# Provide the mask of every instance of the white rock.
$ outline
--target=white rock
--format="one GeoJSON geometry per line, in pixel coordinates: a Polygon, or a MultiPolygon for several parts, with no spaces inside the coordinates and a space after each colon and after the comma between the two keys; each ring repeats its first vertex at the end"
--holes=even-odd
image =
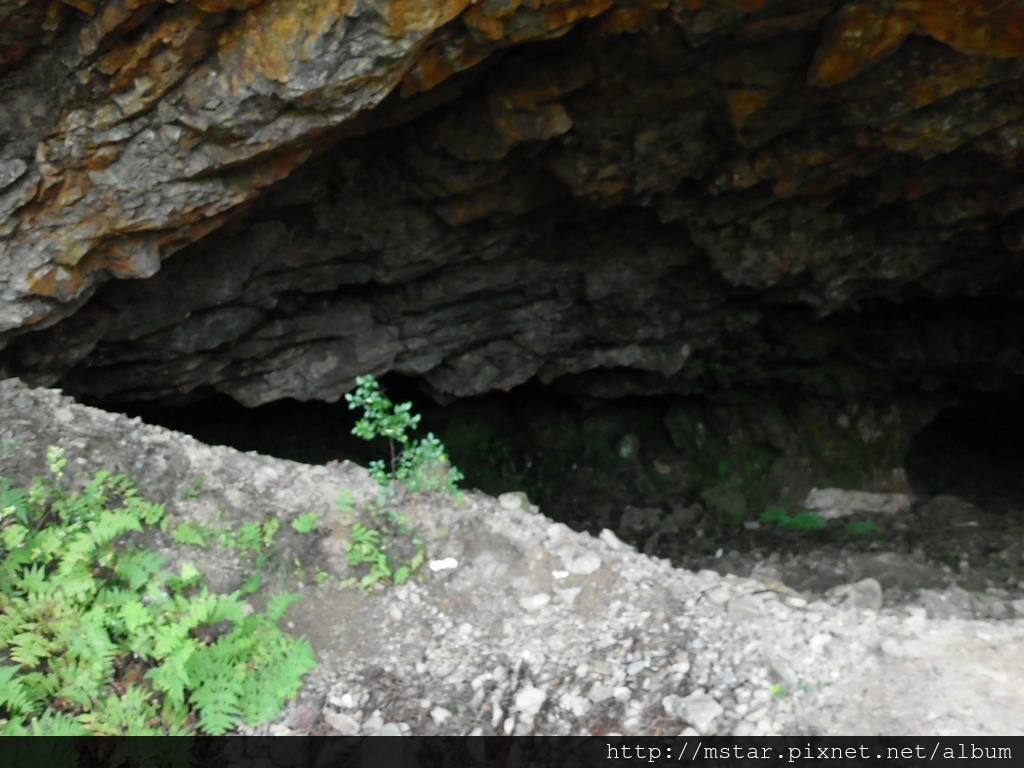
{"type": "Polygon", "coordinates": [[[546,593],[539,593],[519,599],[519,604],[525,611],[532,612],[540,609],[547,605],[552,599],[551,595],[546,593]]]}
{"type": "Polygon", "coordinates": [[[325,723],[341,735],[346,736],[353,736],[358,734],[360,729],[359,724],[355,719],[346,714],[329,710],[324,710],[323,715],[325,723]]]}
{"type": "Polygon", "coordinates": [[[590,708],[590,702],[585,698],[575,693],[563,693],[558,702],[562,708],[572,712],[575,718],[580,718],[586,715],[590,708]]]}
{"type": "Polygon", "coordinates": [[[519,491],[503,493],[497,497],[500,505],[506,510],[529,509],[530,505],[530,501],[527,495],[523,492],[519,491]]]}
{"type": "Polygon", "coordinates": [[[595,552],[587,552],[580,556],[572,559],[566,564],[566,570],[573,574],[582,575],[588,575],[597,571],[601,566],[601,559],[595,552]]]}
{"type": "Polygon", "coordinates": [[[701,734],[709,733],[715,721],[724,711],[721,705],[703,689],[697,689],[689,695],[674,702],[674,714],[691,725],[701,734]]]}
{"type": "Polygon", "coordinates": [[[815,511],[827,520],[859,513],[897,514],[909,511],[913,506],[914,497],[908,494],[876,493],[857,491],[850,491],[834,488],[819,489],[815,488],[810,491],[804,503],[805,507],[815,511]]]}
{"type": "Polygon", "coordinates": [[[610,529],[602,529],[598,537],[611,549],[617,551],[625,551],[630,549],[630,547],[619,539],[610,529]]]}
{"type": "Polygon", "coordinates": [[[528,686],[517,693],[514,700],[517,709],[523,718],[531,719],[535,717],[543,705],[547,698],[547,693],[533,686],[528,686]]]}
{"type": "Polygon", "coordinates": [[[627,674],[631,675],[635,675],[647,667],[647,662],[643,660],[639,660],[630,663],[627,668],[627,674]]]}
{"type": "Polygon", "coordinates": [[[614,689],[609,686],[601,684],[594,684],[591,688],[586,697],[592,702],[596,703],[614,697],[614,689]]]}

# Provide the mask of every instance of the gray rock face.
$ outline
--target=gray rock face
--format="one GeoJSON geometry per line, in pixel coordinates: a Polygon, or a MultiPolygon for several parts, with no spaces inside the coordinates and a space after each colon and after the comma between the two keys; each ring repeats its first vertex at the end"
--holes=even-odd
{"type": "Polygon", "coordinates": [[[534,10],[455,4],[415,9],[358,3],[344,12],[324,0],[302,14],[289,2],[193,2],[158,8],[139,0],[131,12],[85,2],[82,18],[62,12],[50,40],[31,56],[0,39],[13,73],[0,90],[0,206],[8,223],[0,224],[0,372],[112,400],[169,399],[213,388],[250,405],[282,398],[336,400],[359,374],[395,371],[419,377],[442,398],[513,387],[533,377],[600,396],[658,392],[706,393],[755,387],[838,396],[886,394],[900,388],[1019,392],[1024,363],[1024,331],[1019,320],[1021,225],[1019,178],[1024,109],[1018,98],[1024,63],[1001,6],[960,17],[844,4],[774,3],[746,10],[678,3],[663,11],[584,1],[534,10]],[[84,84],[68,92],[42,86],[57,62],[84,84]],[[881,45],[864,43],[877,28],[912,30],[881,45]]]}

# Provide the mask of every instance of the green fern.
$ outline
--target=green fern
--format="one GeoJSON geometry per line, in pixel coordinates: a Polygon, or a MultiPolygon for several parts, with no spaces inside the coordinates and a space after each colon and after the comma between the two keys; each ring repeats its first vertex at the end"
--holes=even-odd
{"type": "MultiPolygon", "coordinates": [[[[240,594],[211,595],[196,567],[185,563],[177,575],[168,573],[160,556],[119,543],[126,534],[164,523],[164,507],[143,501],[126,478],[99,471],[81,492],[71,492],[62,483],[65,458],[58,448],[47,452],[51,476],[35,480],[27,490],[14,488],[10,481],[0,477],[0,649],[0,735],[186,735],[198,731],[217,735],[236,729],[242,721],[257,724],[273,718],[301,686],[302,677],[317,665],[307,641],[284,634],[277,625],[298,596],[285,594],[271,599],[269,613],[251,615],[240,594]]],[[[278,529],[268,526],[256,528],[260,544],[267,547],[278,529]]]]}

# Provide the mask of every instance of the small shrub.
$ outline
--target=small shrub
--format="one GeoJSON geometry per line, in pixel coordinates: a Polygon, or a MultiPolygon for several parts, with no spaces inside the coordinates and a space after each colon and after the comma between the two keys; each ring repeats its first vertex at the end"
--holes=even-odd
{"type": "Polygon", "coordinates": [[[163,522],[164,506],[143,501],[127,478],[100,471],[82,492],[69,492],[62,482],[65,457],[59,448],[48,450],[51,477],[37,479],[27,491],[0,479],[0,735],[141,735],[224,734],[244,722],[255,724],[271,720],[300,688],[303,676],[317,665],[309,642],[284,634],[277,625],[298,595],[283,594],[270,599],[266,613],[251,613],[238,592],[228,595],[210,594],[195,566],[184,564],[177,575],[169,573],[158,554],[119,543],[122,536],[163,522]]]}
{"type": "MultiPolygon", "coordinates": [[[[392,581],[397,584],[405,583],[426,560],[423,542],[405,519],[387,505],[402,493],[438,490],[451,494],[457,501],[462,498],[458,484],[463,478],[462,472],[450,465],[442,442],[430,432],[422,439],[415,439],[410,434],[419,424],[421,417],[411,412],[412,403],[396,405],[381,392],[379,384],[372,376],[356,378],[357,389],[345,396],[351,410],[362,409],[363,415],[352,430],[353,434],[369,441],[384,437],[388,440],[389,461],[375,460],[369,466],[369,471],[380,487],[380,496],[373,514],[380,522],[379,528],[372,528],[360,523],[354,524],[348,548],[348,563],[354,566],[368,565],[370,570],[358,583],[366,590],[383,581],[392,581]],[[400,540],[411,543],[414,551],[399,565],[391,554],[400,540]]],[[[349,495],[338,500],[338,509],[344,512],[352,512],[352,499],[349,495]]]]}
{"type": "Polygon", "coordinates": [[[397,485],[411,492],[430,490],[440,490],[450,493],[458,499],[461,494],[457,484],[463,479],[462,473],[450,465],[443,444],[432,432],[422,439],[414,439],[409,433],[418,426],[422,417],[411,413],[412,403],[396,405],[381,392],[379,383],[372,377],[365,376],[356,378],[357,390],[345,396],[351,410],[362,409],[363,415],[352,430],[352,434],[369,441],[382,437],[387,438],[390,455],[390,461],[379,460],[371,462],[369,469],[372,476],[378,483],[386,497],[392,497],[398,490],[397,485]]]}

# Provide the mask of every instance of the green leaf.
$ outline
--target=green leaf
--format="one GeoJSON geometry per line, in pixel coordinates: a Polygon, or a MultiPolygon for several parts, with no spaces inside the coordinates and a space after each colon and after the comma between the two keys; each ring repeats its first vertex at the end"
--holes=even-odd
{"type": "Polygon", "coordinates": [[[241,711],[238,692],[232,685],[222,680],[208,680],[201,684],[191,695],[190,701],[199,711],[200,726],[205,733],[212,735],[222,735],[236,728],[241,716],[241,711]]]}
{"type": "Polygon", "coordinates": [[[254,594],[260,590],[264,582],[264,576],[257,571],[250,575],[246,580],[239,588],[238,592],[242,595],[249,595],[254,594]]]}
{"type": "Polygon", "coordinates": [[[186,545],[200,547],[205,547],[212,533],[212,532],[204,530],[197,524],[190,522],[182,522],[175,530],[173,536],[175,543],[182,545],[186,545]]]}
{"type": "Polygon", "coordinates": [[[295,518],[291,524],[292,528],[301,534],[310,534],[317,530],[319,522],[319,516],[314,512],[309,512],[295,518]]]}
{"type": "Polygon", "coordinates": [[[43,659],[48,658],[53,648],[53,643],[42,635],[34,631],[20,632],[12,638],[9,652],[11,659],[28,668],[36,668],[43,659]]]}
{"type": "Polygon", "coordinates": [[[303,599],[303,595],[284,593],[276,595],[269,600],[266,611],[266,616],[272,621],[278,621],[283,619],[291,605],[303,599]]]}

